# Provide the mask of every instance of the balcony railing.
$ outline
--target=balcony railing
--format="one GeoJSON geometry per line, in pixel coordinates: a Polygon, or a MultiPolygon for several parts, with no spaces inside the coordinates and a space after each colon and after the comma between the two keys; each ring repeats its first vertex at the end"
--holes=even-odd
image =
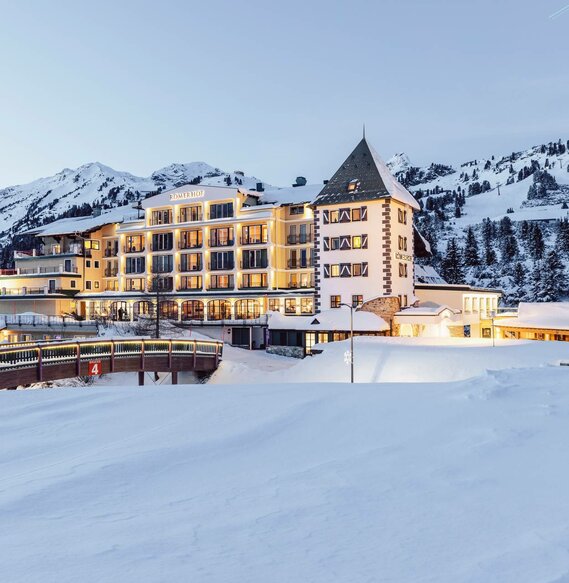
{"type": "Polygon", "coordinates": [[[267,239],[248,237],[240,237],[239,241],[241,246],[252,245],[260,245],[267,244],[268,240],[267,239]]]}
{"type": "Polygon", "coordinates": [[[47,245],[42,246],[38,249],[14,251],[14,258],[19,259],[24,259],[32,257],[57,256],[60,255],[84,255],[90,258],[91,254],[91,249],[84,250],[82,245],[78,243],[75,244],[63,245],[47,245]]]}
{"type": "Polygon", "coordinates": [[[104,252],[104,256],[107,257],[116,257],[118,254],[118,247],[116,248],[105,248],[104,252]]]}
{"type": "Polygon", "coordinates": [[[123,252],[128,254],[129,253],[141,253],[145,251],[145,245],[139,246],[131,245],[133,246],[126,246],[123,248],[123,252]]]}
{"type": "Polygon", "coordinates": [[[70,274],[68,273],[77,274],[79,269],[75,266],[70,266],[67,270],[64,265],[57,265],[55,266],[43,266],[31,268],[19,268],[7,270],[2,270],[1,275],[45,275],[70,274]]]}
{"type": "Polygon", "coordinates": [[[184,286],[183,287],[182,285],[177,288],[177,291],[201,291],[203,290],[203,286],[196,287],[184,286]]]}
{"type": "Polygon", "coordinates": [[[106,268],[104,272],[106,278],[107,277],[116,277],[118,274],[118,268],[116,267],[112,267],[114,268],[106,268]]]}
{"type": "Polygon", "coordinates": [[[239,266],[243,269],[248,269],[246,270],[253,269],[251,270],[258,269],[266,269],[269,267],[268,262],[269,261],[263,262],[262,261],[259,265],[241,261],[239,266]]]}
{"type": "Polygon", "coordinates": [[[296,281],[289,281],[288,284],[288,289],[309,289],[314,287],[314,282],[312,279],[307,281],[302,282],[296,281]]]}
{"type": "Polygon", "coordinates": [[[203,220],[203,213],[200,212],[197,217],[192,217],[188,212],[188,216],[184,216],[183,212],[178,215],[177,215],[176,219],[178,223],[184,223],[199,222],[203,220]]]}
{"type": "Polygon", "coordinates": [[[178,245],[178,249],[181,250],[195,249],[199,249],[203,247],[203,243],[202,242],[194,244],[188,243],[179,242],[178,245]]]}
{"type": "Polygon", "coordinates": [[[215,286],[211,285],[207,287],[207,291],[219,291],[230,290],[234,290],[235,288],[234,284],[229,285],[224,287],[215,286]]]}
{"type": "Polygon", "coordinates": [[[304,260],[298,259],[294,259],[296,260],[289,259],[287,263],[287,268],[290,269],[308,269],[313,267],[313,262],[309,259],[304,260]]]}
{"type": "Polygon", "coordinates": [[[217,265],[212,265],[214,264],[210,263],[208,265],[208,270],[213,271],[230,271],[234,270],[234,264],[229,264],[221,266],[217,265]]]}
{"type": "Polygon", "coordinates": [[[211,239],[208,242],[209,247],[226,247],[233,246],[234,244],[234,239],[222,240],[222,241],[211,239]]]}
{"type": "Polygon", "coordinates": [[[310,234],[289,234],[287,237],[287,245],[307,244],[313,242],[313,236],[310,232],[310,234]]]}
{"type": "Polygon", "coordinates": [[[185,266],[181,264],[178,265],[178,271],[181,272],[190,272],[201,271],[203,268],[203,266],[200,262],[199,264],[191,265],[187,265],[185,266]]]}
{"type": "Polygon", "coordinates": [[[166,248],[164,248],[160,245],[157,245],[151,244],[151,251],[156,252],[169,252],[173,250],[173,245],[166,248]]]}
{"type": "Polygon", "coordinates": [[[246,290],[264,289],[268,289],[268,283],[264,283],[266,284],[255,285],[249,284],[251,285],[244,285],[246,284],[241,285],[239,289],[246,290]]]}
{"type": "Polygon", "coordinates": [[[32,287],[10,288],[0,288],[0,296],[17,296],[38,295],[61,294],[72,296],[76,294],[80,290],[76,289],[50,288],[48,285],[43,287],[32,287]]]}

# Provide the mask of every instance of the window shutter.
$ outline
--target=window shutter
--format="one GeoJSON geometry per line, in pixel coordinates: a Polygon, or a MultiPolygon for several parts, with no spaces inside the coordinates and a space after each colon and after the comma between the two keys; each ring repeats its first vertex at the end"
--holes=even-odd
{"type": "Polygon", "coordinates": [[[330,276],[330,268],[329,264],[324,264],[323,266],[323,270],[324,278],[329,278],[330,276]]]}
{"type": "Polygon", "coordinates": [[[340,264],[340,277],[351,277],[351,264],[349,263],[343,263],[345,264],[340,264]]]}
{"type": "Polygon", "coordinates": [[[362,245],[361,243],[362,249],[367,249],[368,247],[368,236],[367,234],[363,234],[362,237],[362,245]]]}
{"type": "Polygon", "coordinates": [[[368,207],[365,206],[361,207],[361,221],[367,221],[367,208],[368,207]]]}
{"type": "Polygon", "coordinates": [[[350,222],[351,220],[351,216],[350,209],[348,208],[341,208],[339,211],[339,222],[342,223],[350,222]]]}
{"type": "Polygon", "coordinates": [[[324,237],[323,240],[323,247],[324,251],[328,251],[330,250],[329,237],[324,237]]]}
{"type": "Polygon", "coordinates": [[[350,250],[351,248],[351,237],[349,236],[344,236],[340,237],[340,249],[343,250],[350,250]]]}
{"type": "Polygon", "coordinates": [[[329,210],[323,210],[322,215],[324,224],[329,224],[329,210]]]}
{"type": "Polygon", "coordinates": [[[362,265],[362,271],[361,273],[362,277],[368,277],[368,264],[367,262],[363,262],[362,265]]]}

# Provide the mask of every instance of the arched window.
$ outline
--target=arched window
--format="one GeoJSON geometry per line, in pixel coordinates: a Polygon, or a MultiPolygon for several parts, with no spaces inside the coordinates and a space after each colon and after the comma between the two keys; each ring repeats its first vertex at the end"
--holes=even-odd
{"type": "Polygon", "coordinates": [[[183,302],[181,307],[182,309],[182,320],[204,320],[204,305],[202,301],[196,300],[189,300],[183,302]]]}
{"type": "Polygon", "coordinates": [[[178,305],[175,301],[169,300],[164,300],[166,301],[161,301],[159,306],[160,316],[161,319],[174,320],[178,320],[178,305]]]}
{"type": "Polygon", "coordinates": [[[249,299],[245,300],[237,300],[236,305],[235,315],[236,319],[254,319],[260,317],[260,305],[258,300],[249,299]]]}
{"type": "Polygon", "coordinates": [[[133,318],[136,322],[140,316],[146,317],[150,317],[154,311],[152,302],[146,301],[136,301],[133,306],[133,318]]]}
{"type": "Polygon", "coordinates": [[[220,320],[231,319],[231,303],[227,300],[212,300],[208,302],[208,320],[220,320]]]}
{"type": "Polygon", "coordinates": [[[115,301],[110,304],[110,316],[112,320],[116,320],[123,321],[129,320],[130,318],[128,310],[127,302],[123,301],[115,301]]]}

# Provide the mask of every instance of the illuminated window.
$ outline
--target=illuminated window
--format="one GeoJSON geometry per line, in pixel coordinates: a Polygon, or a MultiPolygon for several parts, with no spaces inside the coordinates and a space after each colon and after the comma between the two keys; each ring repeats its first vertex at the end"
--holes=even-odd
{"type": "Polygon", "coordinates": [[[361,307],[363,304],[363,295],[352,295],[352,306],[355,307],[361,307]]]}
{"type": "Polygon", "coordinates": [[[338,223],[339,221],[339,211],[337,210],[333,210],[335,211],[330,211],[329,216],[329,222],[332,223],[338,223]]]}
{"type": "Polygon", "coordinates": [[[352,248],[355,249],[361,249],[361,242],[362,244],[361,236],[353,236],[352,239],[352,248]]]}
{"type": "Polygon", "coordinates": [[[339,295],[333,295],[331,296],[330,297],[330,308],[340,308],[341,300],[341,296],[339,295]]]}
{"type": "Polygon", "coordinates": [[[356,263],[351,265],[351,273],[353,277],[356,277],[361,276],[362,272],[362,267],[361,263],[356,263]]]}
{"type": "Polygon", "coordinates": [[[340,265],[338,264],[334,264],[330,266],[330,276],[333,277],[339,277],[340,275],[340,265]]]}
{"type": "Polygon", "coordinates": [[[359,208],[355,208],[351,210],[351,220],[352,222],[356,222],[361,221],[361,209],[359,208]]]}
{"type": "Polygon", "coordinates": [[[288,314],[296,314],[296,299],[285,299],[285,313],[288,314]]]}
{"type": "Polygon", "coordinates": [[[269,299],[269,311],[280,311],[280,299],[276,298],[271,298],[273,299],[269,299]]]}
{"type": "Polygon", "coordinates": [[[348,183],[348,192],[356,192],[360,185],[360,181],[356,179],[353,180],[348,183]]]}

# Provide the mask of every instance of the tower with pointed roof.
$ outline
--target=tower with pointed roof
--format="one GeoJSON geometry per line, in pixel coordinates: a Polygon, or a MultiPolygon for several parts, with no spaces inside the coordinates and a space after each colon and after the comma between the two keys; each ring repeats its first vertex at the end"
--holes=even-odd
{"type": "Polygon", "coordinates": [[[363,309],[377,313],[389,321],[401,307],[414,303],[413,262],[413,212],[420,208],[416,200],[395,178],[379,155],[364,136],[355,148],[323,188],[313,203],[315,209],[316,311],[337,307],[341,304],[356,304],[363,309]]]}

